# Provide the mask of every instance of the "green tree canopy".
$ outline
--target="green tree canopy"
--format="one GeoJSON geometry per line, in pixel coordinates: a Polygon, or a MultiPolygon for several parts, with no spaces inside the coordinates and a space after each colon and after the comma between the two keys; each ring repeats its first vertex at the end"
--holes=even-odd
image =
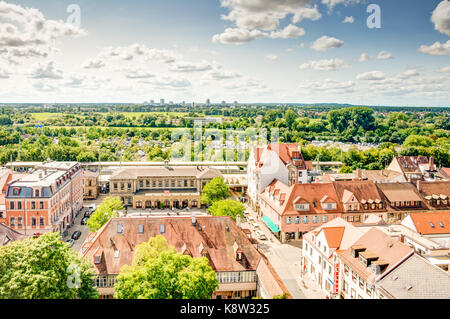
{"type": "Polygon", "coordinates": [[[88,220],[87,223],[90,231],[93,232],[97,231],[99,229],[111,219],[111,218],[118,217],[118,211],[124,210],[123,204],[120,197],[107,197],[103,201],[97,208],[88,220]]]}
{"type": "Polygon", "coordinates": [[[0,246],[0,299],[80,299],[98,298],[98,292],[94,285],[95,274],[90,264],[85,260],[78,257],[75,251],[71,249],[67,243],[62,242],[59,233],[47,233],[37,238],[28,238],[22,241],[16,241],[4,246],[0,246]]]}
{"type": "Polygon", "coordinates": [[[217,201],[230,197],[229,191],[229,187],[225,183],[223,177],[217,177],[212,179],[209,183],[205,185],[202,191],[201,200],[202,204],[210,205],[217,201]]]}
{"type": "Polygon", "coordinates": [[[245,206],[241,203],[237,201],[230,199],[224,199],[226,200],[217,201],[212,204],[208,209],[209,212],[214,216],[230,216],[235,222],[238,215],[242,217],[244,216],[245,206]]]}
{"type": "Polygon", "coordinates": [[[115,298],[122,299],[210,299],[214,290],[219,286],[214,271],[209,264],[209,260],[205,257],[195,258],[177,252],[174,247],[169,246],[166,240],[163,236],[159,235],[137,246],[133,262],[131,266],[122,266],[115,285],[115,298]]]}

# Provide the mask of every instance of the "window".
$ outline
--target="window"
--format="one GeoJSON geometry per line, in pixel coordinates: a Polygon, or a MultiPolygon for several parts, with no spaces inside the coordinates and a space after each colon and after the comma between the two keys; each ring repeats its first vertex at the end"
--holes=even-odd
{"type": "Polygon", "coordinates": [[[322,222],[325,223],[328,221],[328,216],[322,216],[322,222]]]}
{"type": "Polygon", "coordinates": [[[32,217],[31,220],[31,224],[32,226],[36,226],[36,217],[32,217]]]}
{"type": "Polygon", "coordinates": [[[348,285],[346,281],[343,281],[343,291],[347,293],[348,293],[348,285]]]}
{"type": "Polygon", "coordinates": [[[349,267],[346,265],[344,265],[344,274],[347,275],[349,274],[349,267]]]}
{"type": "Polygon", "coordinates": [[[22,217],[18,217],[18,226],[22,226],[22,217]]]}
{"type": "Polygon", "coordinates": [[[13,196],[19,196],[20,192],[20,188],[13,188],[13,196]]]}
{"type": "Polygon", "coordinates": [[[122,224],[118,224],[117,227],[117,233],[121,233],[119,234],[123,233],[123,225],[122,224]]]}
{"type": "Polygon", "coordinates": [[[359,281],[359,287],[362,289],[364,289],[365,282],[364,281],[360,276],[359,281]]]}
{"type": "Polygon", "coordinates": [[[35,197],[39,197],[39,193],[40,194],[39,190],[35,190],[35,197]]]}
{"type": "Polygon", "coordinates": [[[130,183],[128,183],[128,189],[131,189],[132,188],[132,184],[130,183]]]}
{"type": "Polygon", "coordinates": [[[42,217],[40,217],[40,226],[44,226],[44,218],[42,217]]]}
{"type": "Polygon", "coordinates": [[[161,224],[160,227],[160,232],[161,234],[165,233],[165,224],[161,224]]]}
{"type": "Polygon", "coordinates": [[[22,202],[17,202],[17,209],[20,209],[18,210],[22,209],[22,202]]]}
{"type": "Polygon", "coordinates": [[[187,187],[188,185],[188,180],[184,180],[184,187],[187,187]]]}
{"type": "Polygon", "coordinates": [[[138,225],[138,233],[141,234],[144,232],[144,225],[138,225]]]}
{"type": "Polygon", "coordinates": [[[10,202],[10,209],[15,209],[14,204],[14,202],[10,202]]]}
{"type": "Polygon", "coordinates": [[[291,217],[286,217],[286,223],[289,224],[291,223],[291,217]]]}
{"type": "Polygon", "coordinates": [[[313,216],[313,220],[312,218],[313,223],[317,223],[318,221],[318,216],[313,216]]]}
{"type": "Polygon", "coordinates": [[[31,209],[36,209],[36,202],[32,201],[31,204],[31,209]]]}
{"type": "Polygon", "coordinates": [[[139,187],[142,188],[143,186],[143,182],[141,179],[139,182],[139,187]]]}
{"type": "Polygon", "coordinates": [[[15,226],[15,218],[14,217],[10,217],[10,226],[15,226]]]}
{"type": "Polygon", "coordinates": [[[94,263],[96,264],[100,264],[101,260],[101,255],[95,255],[94,258],[94,263]]]}
{"type": "Polygon", "coordinates": [[[299,224],[300,222],[300,218],[299,217],[295,217],[295,224],[299,224]]]}
{"type": "Polygon", "coordinates": [[[352,271],[352,278],[353,282],[355,282],[356,284],[357,280],[357,276],[356,272],[352,271]]]}
{"type": "Polygon", "coordinates": [[[117,183],[114,183],[113,185],[113,189],[116,190],[117,190],[118,186],[117,188],[117,183]]]}
{"type": "Polygon", "coordinates": [[[40,201],[42,202],[39,202],[39,209],[44,209],[44,202],[40,201]]]}
{"type": "Polygon", "coordinates": [[[351,289],[351,298],[354,299],[356,295],[356,293],[354,289],[351,289]]]}
{"type": "Polygon", "coordinates": [[[431,222],[428,223],[430,224],[431,228],[435,228],[434,224],[431,222]]]}
{"type": "Polygon", "coordinates": [[[119,250],[114,250],[114,258],[119,258],[120,252],[119,250]]]}

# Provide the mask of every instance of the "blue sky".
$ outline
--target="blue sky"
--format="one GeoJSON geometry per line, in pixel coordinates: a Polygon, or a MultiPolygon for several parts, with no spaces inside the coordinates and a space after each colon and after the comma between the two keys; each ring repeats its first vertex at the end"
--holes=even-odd
{"type": "Polygon", "coordinates": [[[79,1],[42,0],[0,2],[0,65],[0,102],[140,102],[164,98],[168,101],[204,102],[208,98],[215,102],[222,101],[300,103],[344,103],[374,105],[415,105],[450,106],[450,2],[446,0],[381,0],[377,1],[351,0],[182,0],[119,1],[115,0],[79,1]],[[377,4],[381,9],[381,29],[368,29],[366,22],[369,15],[366,11],[369,4],[377,4]],[[79,25],[69,25],[67,7],[74,2],[80,8],[79,25]],[[39,30],[34,29],[38,22],[45,26],[39,30]]]}

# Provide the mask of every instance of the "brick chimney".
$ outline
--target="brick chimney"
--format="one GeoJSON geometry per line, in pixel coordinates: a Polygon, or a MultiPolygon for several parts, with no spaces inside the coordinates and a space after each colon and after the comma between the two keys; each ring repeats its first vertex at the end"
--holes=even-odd
{"type": "Polygon", "coordinates": [[[359,179],[363,178],[362,177],[362,170],[361,169],[357,169],[356,172],[356,177],[359,179]]]}
{"type": "Polygon", "coordinates": [[[421,190],[421,185],[422,187],[421,182],[421,180],[417,180],[417,188],[420,194],[421,190]]]}
{"type": "Polygon", "coordinates": [[[430,157],[429,162],[429,171],[434,171],[434,158],[432,157],[430,157]]]}

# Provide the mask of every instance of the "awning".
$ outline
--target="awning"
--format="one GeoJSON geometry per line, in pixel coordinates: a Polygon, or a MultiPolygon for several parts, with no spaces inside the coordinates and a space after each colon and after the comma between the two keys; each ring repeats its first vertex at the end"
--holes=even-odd
{"type": "Polygon", "coordinates": [[[280,229],[278,227],[269,217],[265,216],[261,218],[264,222],[269,228],[273,233],[276,233],[280,231],[280,229]]]}

